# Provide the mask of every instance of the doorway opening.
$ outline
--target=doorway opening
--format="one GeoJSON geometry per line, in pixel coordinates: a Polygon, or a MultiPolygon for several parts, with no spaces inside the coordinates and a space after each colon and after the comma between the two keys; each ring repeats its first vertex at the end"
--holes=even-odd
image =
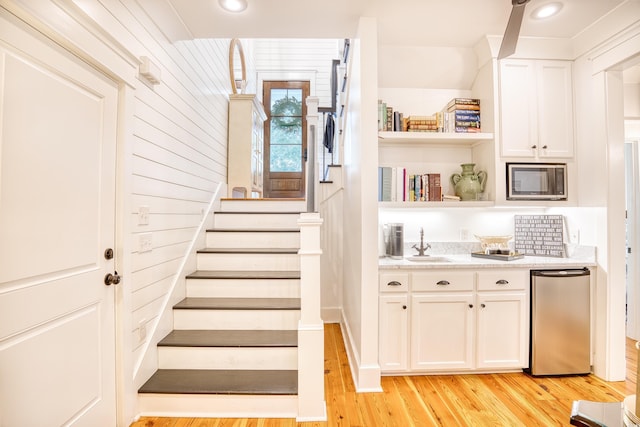
{"type": "Polygon", "coordinates": [[[310,81],[263,81],[263,102],[267,118],[264,125],[264,198],[305,198],[305,178],[307,151],[306,99],[310,92],[310,81]]]}

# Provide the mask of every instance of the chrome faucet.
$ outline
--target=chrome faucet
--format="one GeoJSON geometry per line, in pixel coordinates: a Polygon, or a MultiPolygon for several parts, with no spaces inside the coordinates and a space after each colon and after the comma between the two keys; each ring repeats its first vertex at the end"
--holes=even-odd
{"type": "Polygon", "coordinates": [[[424,233],[423,228],[420,228],[420,245],[418,248],[415,243],[411,248],[415,248],[418,252],[418,256],[425,256],[425,251],[431,248],[431,245],[427,243],[425,247],[424,242],[424,233]]]}

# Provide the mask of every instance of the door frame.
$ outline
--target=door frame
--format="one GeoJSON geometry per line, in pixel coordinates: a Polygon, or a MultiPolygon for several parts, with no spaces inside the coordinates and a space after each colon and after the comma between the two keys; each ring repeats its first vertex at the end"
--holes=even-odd
{"type": "Polygon", "coordinates": [[[626,327],[628,337],[636,340],[640,339],[640,290],[638,268],[640,264],[640,254],[638,245],[640,244],[640,227],[637,222],[640,214],[640,139],[636,137],[627,137],[625,144],[625,163],[627,214],[626,219],[626,241],[627,247],[631,251],[626,253],[627,312],[626,327]]]}
{"type": "MultiPolygon", "coordinates": [[[[263,92],[264,81],[308,81],[310,86],[310,96],[316,93],[317,71],[315,70],[257,70],[257,82],[256,91],[259,99],[264,105],[263,92]]],[[[305,193],[309,190],[305,187],[305,193]]]]}
{"type": "Polygon", "coordinates": [[[301,128],[302,132],[301,139],[301,168],[300,172],[277,172],[271,171],[271,134],[270,130],[271,116],[271,107],[267,106],[267,102],[263,102],[264,108],[267,114],[267,118],[264,123],[264,130],[263,165],[263,197],[268,198],[306,198],[307,190],[306,185],[308,153],[304,154],[308,149],[308,114],[306,102],[307,98],[311,95],[310,82],[298,80],[293,81],[287,80],[285,81],[281,80],[269,81],[262,82],[263,100],[267,89],[264,84],[275,85],[280,85],[283,87],[271,89],[289,89],[302,91],[301,108],[301,128]],[[296,180],[300,180],[300,191],[284,189],[280,190],[272,190],[271,185],[274,180],[296,180]]]}

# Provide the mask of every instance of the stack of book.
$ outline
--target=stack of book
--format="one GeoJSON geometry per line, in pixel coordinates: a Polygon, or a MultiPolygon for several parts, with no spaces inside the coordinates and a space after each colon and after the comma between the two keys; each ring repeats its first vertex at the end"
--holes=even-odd
{"type": "Polygon", "coordinates": [[[379,184],[378,201],[400,202],[423,201],[442,201],[442,195],[441,178],[439,173],[433,173],[411,174],[407,172],[406,168],[398,167],[379,167],[379,184]]]}
{"type": "Polygon", "coordinates": [[[444,126],[447,132],[466,133],[476,133],[481,132],[480,107],[480,100],[473,98],[454,98],[449,102],[445,108],[445,122],[444,126]]]}
{"type": "Polygon", "coordinates": [[[407,131],[412,132],[441,132],[443,125],[442,120],[443,114],[435,114],[430,116],[410,116],[407,120],[407,131]]]}

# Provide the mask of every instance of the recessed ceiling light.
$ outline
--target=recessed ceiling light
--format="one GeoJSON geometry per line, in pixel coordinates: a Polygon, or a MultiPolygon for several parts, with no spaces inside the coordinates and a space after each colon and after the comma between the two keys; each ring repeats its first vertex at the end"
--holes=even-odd
{"type": "Polygon", "coordinates": [[[224,10],[231,12],[241,12],[245,10],[248,5],[247,0],[219,0],[219,3],[224,10]]]}
{"type": "Polygon", "coordinates": [[[535,19],[543,19],[548,18],[557,14],[562,8],[563,4],[559,2],[551,2],[553,3],[548,3],[537,8],[532,11],[531,16],[535,19]]]}

